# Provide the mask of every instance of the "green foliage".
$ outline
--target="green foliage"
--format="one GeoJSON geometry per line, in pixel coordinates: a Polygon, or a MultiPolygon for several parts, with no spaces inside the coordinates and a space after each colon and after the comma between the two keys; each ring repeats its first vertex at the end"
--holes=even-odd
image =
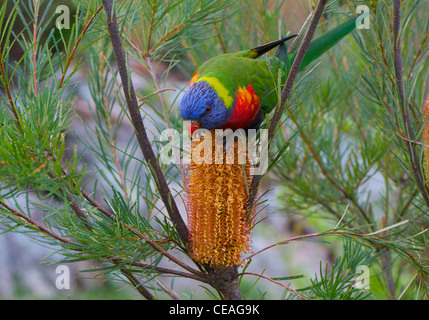
{"type": "MultiPolygon", "coordinates": [[[[369,267],[375,257],[372,253],[372,249],[368,247],[364,248],[362,245],[357,243],[353,244],[351,240],[347,240],[344,245],[344,254],[342,257],[338,257],[332,267],[330,273],[328,271],[328,265],[326,262],[325,270],[323,270],[321,261],[319,275],[315,275],[314,279],[311,279],[312,287],[311,285],[310,291],[315,297],[317,299],[334,300],[361,300],[367,298],[371,293],[356,287],[356,280],[355,282],[357,268],[362,265],[369,267]]],[[[366,278],[365,280],[369,282],[366,278]]]]}
{"type": "MultiPolygon", "coordinates": [[[[419,145],[413,144],[419,159],[411,158],[405,140],[422,141],[421,135],[423,120],[422,110],[427,80],[426,62],[421,56],[426,50],[427,22],[418,21],[416,29],[409,27],[427,4],[421,1],[403,3],[402,32],[403,39],[419,39],[411,41],[403,40],[404,84],[414,135],[404,125],[404,113],[401,109],[394,64],[392,34],[392,3],[385,1],[366,2],[372,10],[370,29],[355,30],[353,40],[345,46],[335,47],[322,58],[319,66],[314,67],[317,74],[304,80],[291,103],[299,106],[292,116],[285,120],[277,135],[275,144],[279,149],[289,137],[298,129],[297,138],[291,140],[287,153],[273,170],[275,182],[283,187],[278,200],[288,214],[303,214],[314,219],[329,219],[328,228],[340,224],[346,229],[362,234],[377,235],[366,239],[377,250],[388,250],[378,258],[384,264],[374,282],[383,282],[381,291],[366,298],[394,298],[401,294],[400,284],[395,279],[406,279],[416,273],[422,276],[422,283],[415,277],[410,283],[419,293],[418,298],[427,298],[427,257],[424,252],[426,247],[428,218],[424,195],[426,191],[420,192],[415,176],[423,176],[423,154],[419,145]],[[377,231],[405,223],[406,227],[393,229],[391,234],[377,231]],[[297,95],[307,92],[301,97],[297,95]]],[[[317,296],[329,298],[331,294],[337,294],[336,288],[344,289],[338,275],[343,265],[342,260],[334,264],[331,273],[319,274],[326,279],[321,287],[315,287],[317,296]]],[[[326,223],[313,225],[320,231],[326,230],[326,223]]]]}
{"type": "MultiPolygon", "coordinates": [[[[317,239],[321,249],[329,251],[334,257],[333,261],[321,261],[318,273],[285,274],[271,277],[265,273],[247,273],[248,268],[258,257],[257,253],[245,263],[239,278],[243,297],[255,299],[281,298],[288,299],[420,299],[428,297],[428,206],[426,180],[419,184],[418,177],[424,177],[422,146],[415,142],[409,150],[406,143],[422,141],[423,120],[422,105],[427,91],[428,69],[428,18],[422,14],[429,8],[424,1],[402,1],[401,29],[404,94],[410,117],[404,115],[396,82],[391,1],[362,1],[371,8],[371,29],[357,30],[299,75],[272,144],[270,171],[265,177],[275,191],[265,191],[261,195],[275,194],[276,201],[267,205],[267,212],[302,218],[304,228],[312,233],[297,233],[273,246],[281,249],[284,260],[295,261],[287,245],[298,240],[317,239]],[[368,266],[371,275],[369,291],[356,287],[357,267],[368,266]],[[267,281],[282,290],[273,298],[266,285],[267,281]]],[[[104,264],[84,271],[95,271],[96,276],[126,282],[147,298],[146,287],[155,298],[175,297],[173,280],[167,286],[160,276],[188,278],[202,282],[202,298],[216,299],[222,296],[208,285],[204,266],[193,262],[188,250],[166,211],[152,166],[144,160],[130,120],[101,1],[73,1],[70,30],[52,28],[56,15],[52,13],[54,1],[9,1],[0,4],[0,219],[1,231],[23,232],[63,256],[53,263],[98,260],[104,264]],[[80,117],[75,111],[77,103],[87,102],[90,118],[80,117]],[[42,222],[31,219],[33,212],[42,212],[42,222]],[[83,122],[83,130],[76,129],[71,120],[83,122]],[[67,144],[75,136],[82,148],[67,144]],[[12,49],[17,47],[21,52],[17,57],[12,49]]],[[[196,66],[214,55],[246,49],[277,39],[291,31],[288,27],[287,1],[266,0],[236,1],[211,0],[143,1],[114,1],[130,80],[134,80],[139,107],[156,158],[165,144],[160,137],[166,128],[182,130],[183,123],[177,112],[181,94],[196,66]]],[[[317,36],[344,22],[355,9],[354,5],[331,0],[324,14],[317,36]]],[[[182,180],[186,173],[181,164],[159,164],[171,191],[170,201],[185,205],[182,180]]],[[[264,220],[253,231],[271,232],[264,220]]],[[[179,292],[180,298],[195,298],[194,292],[179,292]]],[[[298,40],[291,49],[297,51],[298,40]]]]}

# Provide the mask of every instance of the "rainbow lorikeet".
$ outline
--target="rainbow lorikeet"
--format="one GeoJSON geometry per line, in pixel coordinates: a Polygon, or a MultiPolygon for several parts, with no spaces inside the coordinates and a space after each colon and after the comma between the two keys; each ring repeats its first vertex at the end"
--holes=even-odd
{"type": "MultiPolygon", "coordinates": [[[[294,60],[296,53],[288,54],[285,42],[295,36],[290,36],[249,50],[232,53],[223,54],[210,59],[204,63],[195,71],[188,88],[181,101],[180,108],[180,114],[184,120],[189,120],[188,129],[191,135],[199,128],[211,129],[230,129],[234,130],[241,129],[257,128],[263,120],[263,116],[271,111],[277,103],[278,99],[276,88],[280,72],[283,85],[288,73],[288,68],[294,60]],[[256,59],[275,47],[279,47],[276,55],[265,59],[256,59]]],[[[344,23],[314,40],[309,46],[301,66],[301,70],[325,52],[355,28],[355,18],[344,23]]]]}

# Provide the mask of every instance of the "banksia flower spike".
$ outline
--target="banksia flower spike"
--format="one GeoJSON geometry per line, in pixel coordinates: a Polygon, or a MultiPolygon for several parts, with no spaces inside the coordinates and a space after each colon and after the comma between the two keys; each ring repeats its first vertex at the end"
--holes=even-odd
{"type": "Polygon", "coordinates": [[[429,114],[429,94],[428,96],[424,103],[423,110],[423,123],[426,122],[424,126],[422,134],[423,144],[424,169],[426,181],[426,183],[429,183],[429,146],[428,148],[429,142],[429,119],[426,121],[429,114]]]}
{"type": "Polygon", "coordinates": [[[250,250],[251,217],[247,218],[248,187],[251,183],[250,164],[243,139],[238,139],[224,152],[224,144],[216,142],[214,130],[206,133],[202,139],[193,139],[191,148],[193,157],[188,169],[189,174],[185,182],[187,197],[188,222],[190,234],[190,247],[193,258],[199,262],[213,266],[221,265],[226,266],[240,265],[242,261],[240,256],[250,250]],[[201,156],[201,147],[203,143],[208,147],[204,149],[203,161],[197,161],[193,155],[201,156]],[[229,148],[234,148],[232,153],[229,148]]]}

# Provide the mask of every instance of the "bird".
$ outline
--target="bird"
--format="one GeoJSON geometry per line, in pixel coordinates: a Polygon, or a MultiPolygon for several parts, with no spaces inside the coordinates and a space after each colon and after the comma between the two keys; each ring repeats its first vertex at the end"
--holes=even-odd
{"type": "MultiPolygon", "coordinates": [[[[243,51],[221,54],[207,60],[195,70],[188,87],[180,102],[180,116],[187,121],[188,130],[191,136],[200,128],[211,130],[216,129],[257,129],[266,115],[278,104],[278,78],[283,85],[296,54],[287,52],[286,42],[297,35],[291,35],[281,39],[243,51]],[[276,55],[270,56],[265,59],[257,59],[276,47],[278,48],[276,55]]],[[[300,71],[323,54],[354,29],[356,25],[356,17],[327,32],[311,42],[300,67],[300,71]]]]}

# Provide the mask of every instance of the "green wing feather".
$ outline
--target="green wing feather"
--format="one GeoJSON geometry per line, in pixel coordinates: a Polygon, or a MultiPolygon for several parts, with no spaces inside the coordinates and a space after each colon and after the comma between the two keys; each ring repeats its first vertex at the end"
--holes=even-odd
{"type": "MultiPolygon", "coordinates": [[[[222,96],[228,95],[233,101],[239,87],[244,87],[253,86],[256,94],[261,98],[261,108],[264,113],[269,113],[277,103],[277,96],[276,89],[279,70],[282,74],[282,83],[284,83],[289,68],[296,56],[296,53],[287,55],[287,48],[284,42],[295,36],[290,36],[252,49],[234,53],[230,53],[221,55],[208,60],[198,68],[199,76],[199,81],[205,79],[216,79],[216,83],[220,83],[222,88],[215,88],[215,90],[222,90],[222,96]],[[267,59],[255,59],[277,46],[280,46],[276,56],[270,57],[267,59]]],[[[340,25],[312,41],[307,51],[300,69],[300,71],[314,61],[352,31],[355,27],[356,17],[340,25]]]]}

